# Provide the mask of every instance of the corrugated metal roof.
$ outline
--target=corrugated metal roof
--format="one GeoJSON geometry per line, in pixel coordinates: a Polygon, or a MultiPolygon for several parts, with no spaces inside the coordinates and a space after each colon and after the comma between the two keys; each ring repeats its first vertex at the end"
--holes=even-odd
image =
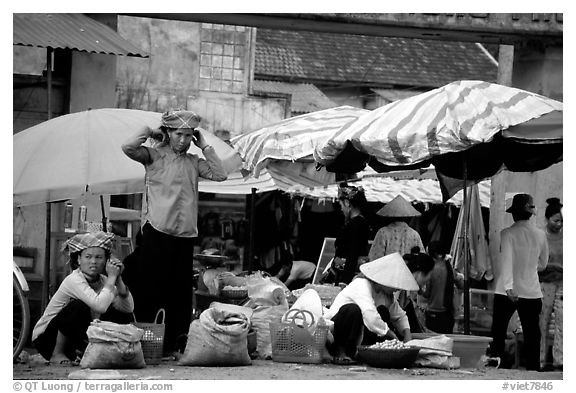
{"type": "Polygon", "coordinates": [[[147,53],[125,39],[109,27],[83,14],[62,14],[58,13],[48,14],[13,13],[13,44],[17,45],[50,48],[68,49],[93,53],[142,57],[150,57],[147,53]]]}
{"type": "Polygon", "coordinates": [[[254,80],[254,90],[269,92],[283,93],[292,95],[291,108],[293,113],[308,113],[331,108],[338,105],[333,102],[320,90],[315,86],[311,84],[297,83],[289,83],[272,81],[254,80]]]}

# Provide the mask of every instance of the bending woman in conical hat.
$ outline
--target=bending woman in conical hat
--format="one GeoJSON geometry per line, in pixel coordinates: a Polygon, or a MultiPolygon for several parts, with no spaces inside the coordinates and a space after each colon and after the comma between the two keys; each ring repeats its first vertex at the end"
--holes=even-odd
{"type": "Polygon", "coordinates": [[[405,342],[412,339],[407,315],[395,299],[394,292],[401,290],[418,290],[419,286],[400,254],[395,253],[360,266],[360,274],[336,296],[332,305],[323,317],[331,319],[334,323],[333,333],[334,341],[327,346],[336,364],[354,364],[358,345],[369,345],[388,339],[401,339],[405,342]]]}
{"type": "Polygon", "coordinates": [[[33,329],[32,340],[39,353],[52,364],[62,366],[76,365],[77,351],[83,352],[87,344],[86,330],[94,318],[124,324],[132,322],[134,303],[131,295],[121,276],[124,269],[122,262],[114,258],[110,259],[113,234],[102,232],[76,234],[64,243],[63,251],[69,250],[70,265],[73,270],[62,282],[46,308],[42,316],[33,329]]]}

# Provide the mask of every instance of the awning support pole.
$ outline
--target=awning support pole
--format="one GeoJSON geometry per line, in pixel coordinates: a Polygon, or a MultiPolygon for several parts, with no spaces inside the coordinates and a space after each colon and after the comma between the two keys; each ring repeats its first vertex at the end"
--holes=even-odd
{"type": "Polygon", "coordinates": [[[250,209],[250,221],[249,238],[248,261],[248,271],[251,275],[254,266],[253,262],[254,256],[254,246],[255,224],[255,212],[256,188],[251,188],[250,209]]]}
{"type": "Polygon", "coordinates": [[[463,301],[464,311],[464,334],[469,335],[470,333],[470,294],[469,281],[470,255],[469,250],[468,235],[469,213],[470,207],[469,194],[467,188],[467,164],[466,159],[464,159],[463,170],[463,179],[464,183],[463,196],[463,205],[464,210],[463,223],[463,234],[464,274],[464,297],[463,301]]]}

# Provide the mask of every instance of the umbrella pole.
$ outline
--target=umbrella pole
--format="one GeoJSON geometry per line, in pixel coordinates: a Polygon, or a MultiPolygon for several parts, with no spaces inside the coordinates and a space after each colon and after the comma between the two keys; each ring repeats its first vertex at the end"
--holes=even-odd
{"type": "Polygon", "coordinates": [[[107,218],[105,214],[104,202],[103,197],[104,196],[100,195],[100,200],[102,216],[102,222],[103,232],[107,232],[107,218]]]}
{"type": "Polygon", "coordinates": [[[46,222],[45,255],[45,259],[43,271],[43,281],[41,299],[41,306],[42,312],[45,310],[48,304],[49,297],[50,277],[50,270],[51,248],[51,204],[49,201],[46,205],[46,222]]]}
{"type": "Polygon", "coordinates": [[[463,206],[464,210],[463,223],[463,235],[464,241],[463,245],[464,263],[464,297],[463,301],[464,311],[464,334],[469,335],[470,333],[470,318],[469,273],[470,264],[469,255],[468,230],[469,218],[468,220],[469,212],[469,207],[470,203],[469,198],[469,194],[467,188],[467,165],[466,160],[464,160],[463,169],[463,179],[464,183],[463,196],[463,206]]]}
{"type": "Polygon", "coordinates": [[[250,204],[250,227],[249,231],[250,233],[249,238],[248,261],[248,270],[251,275],[253,267],[254,252],[254,248],[255,222],[255,208],[256,192],[256,188],[252,188],[251,191],[252,191],[251,195],[250,204]]]}

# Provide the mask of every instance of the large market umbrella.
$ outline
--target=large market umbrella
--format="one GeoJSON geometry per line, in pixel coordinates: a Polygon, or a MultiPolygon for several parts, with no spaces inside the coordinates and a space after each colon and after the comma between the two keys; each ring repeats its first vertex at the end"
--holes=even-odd
{"type": "MultiPolygon", "coordinates": [[[[144,191],[144,166],[128,158],[121,150],[121,143],[144,127],[159,128],[161,120],[161,113],[137,110],[108,108],[90,110],[61,116],[44,122],[15,134],[13,138],[13,189],[14,205],[20,206],[78,198],[87,195],[103,195],[140,193],[144,191]]],[[[233,149],[220,139],[208,131],[202,131],[208,143],[215,147],[216,152],[223,161],[228,173],[239,168],[240,159],[233,149]]],[[[192,144],[188,152],[202,156],[201,150],[192,144]]]]}
{"type": "Polygon", "coordinates": [[[363,109],[349,106],[341,106],[285,119],[239,136],[231,140],[234,147],[240,154],[243,160],[243,169],[245,173],[250,173],[257,178],[263,168],[268,168],[271,172],[275,170],[295,181],[310,187],[332,183],[335,181],[334,175],[323,170],[317,172],[312,155],[316,146],[332,135],[336,131],[349,124],[368,111],[363,109]]]}
{"type": "MultiPolygon", "coordinates": [[[[422,94],[394,102],[372,111],[340,130],[315,149],[314,158],[332,172],[356,172],[368,165],[381,172],[434,165],[441,183],[445,201],[459,189],[464,189],[464,199],[467,199],[466,186],[492,176],[504,169],[517,172],[530,172],[540,170],[562,160],[562,103],[531,92],[482,81],[458,81],[422,94]]],[[[464,305],[465,333],[469,331],[468,262],[465,262],[465,301],[464,305]]],[[[467,219],[464,219],[463,237],[468,238],[467,219]]],[[[464,249],[464,257],[468,256],[468,250],[464,249]]]]}
{"type": "Polygon", "coordinates": [[[409,168],[425,167],[433,163],[443,184],[446,200],[463,186],[462,178],[475,181],[490,177],[505,168],[511,171],[530,171],[541,170],[562,159],[562,103],[531,92],[482,81],[457,81],[437,89],[388,104],[364,115],[335,133],[316,148],[314,158],[321,164],[326,165],[329,171],[340,172],[357,172],[368,165],[380,172],[409,168]],[[466,174],[462,169],[466,162],[466,174]]]}

